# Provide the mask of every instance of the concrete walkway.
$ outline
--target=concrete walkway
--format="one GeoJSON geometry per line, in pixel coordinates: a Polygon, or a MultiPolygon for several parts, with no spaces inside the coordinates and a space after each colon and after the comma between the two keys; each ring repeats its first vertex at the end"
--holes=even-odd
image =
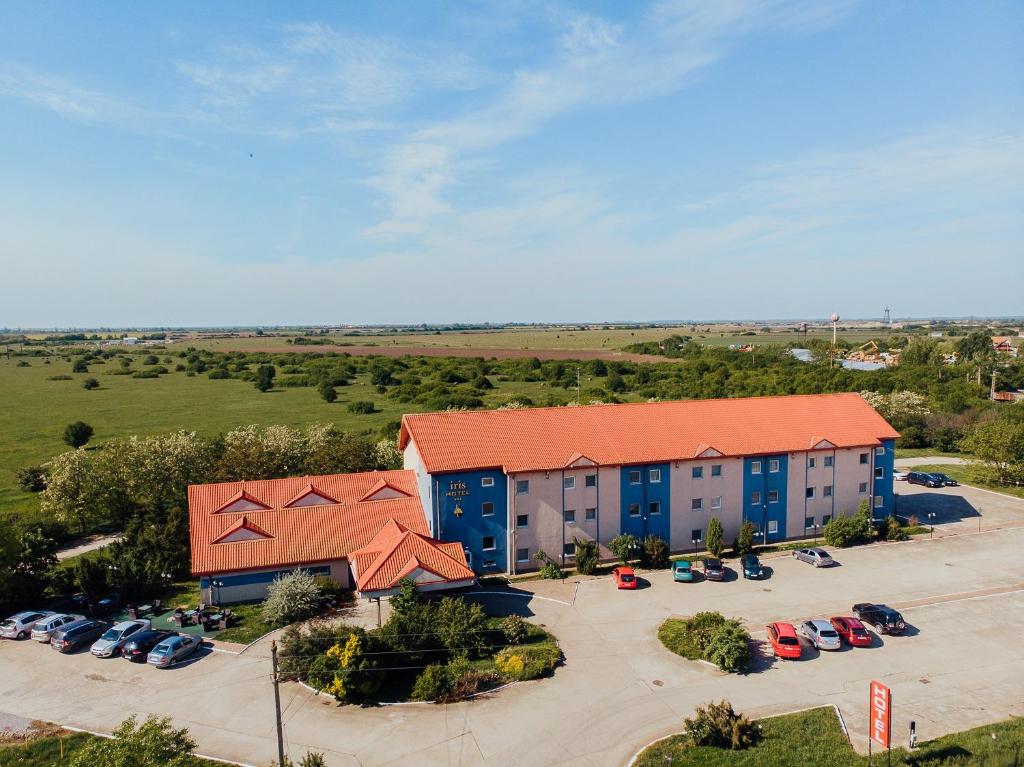
{"type": "Polygon", "coordinates": [[[64,548],[58,550],[56,554],[58,560],[65,560],[88,552],[97,550],[106,546],[120,539],[120,534],[115,534],[111,535],[90,537],[84,541],[77,542],[72,546],[64,548]]]}

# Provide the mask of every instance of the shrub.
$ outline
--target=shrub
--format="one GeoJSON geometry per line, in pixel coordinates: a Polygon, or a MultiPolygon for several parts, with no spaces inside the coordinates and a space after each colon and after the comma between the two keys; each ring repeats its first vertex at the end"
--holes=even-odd
{"type": "Polygon", "coordinates": [[[757,529],[756,525],[752,522],[747,520],[742,523],[737,540],[737,552],[742,555],[753,551],[755,538],[754,535],[757,529]]]}
{"type": "Polygon", "coordinates": [[[44,467],[40,466],[28,466],[17,471],[17,482],[20,489],[26,492],[40,492],[46,488],[46,471],[44,467]]]}
{"type": "Polygon", "coordinates": [[[375,407],[373,401],[355,401],[349,403],[347,407],[348,411],[354,414],[371,414],[375,412],[375,407]]]}
{"type": "Polygon", "coordinates": [[[299,767],[327,767],[324,753],[310,751],[306,753],[299,762],[299,767]]]}
{"type": "Polygon", "coordinates": [[[320,593],[316,580],[308,571],[297,570],[275,578],[268,589],[268,595],[261,608],[261,616],[265,622],[275,625],[282,625],[307,618],[315,614],[320,602],[320,593]]]}
{"type": "Polygon", "coordinates": [[[336,644],[347,642],[348,636],[359,629],[342,624],[329,624],[318,620],[304,626],[297,624],[292,625],[285,629],[281,642],[280,656],[280,671],[285,678],[292,680],[306,680],[311,666],[316,657],[323,653],[326,648],[336,644]]]}
{"type": "Polygon", "coordinates": [[[639,542],[636,537],[628,533],[624,533],[617,536],[610,541],[608,545],[610,551],[618,558],[621,563],[625,565],[634,554],[639,547],[639,542]]]}
{"type": "Polygon", "coordinates": [[[705,659],[713,663],[724,671],[732,673],[740,672],[745,673],[749,670],[750,660],[750,637],[746,630],[736,620],[728,620],[709,636],[705,659]]]}
{"type": "Polygon", "coordinates": [[[318,392],[323,400],[328,403],[333,403],[337,398],[337,393],[334,387],[330,382],[325,380],[318,387],[318,392]]]}
{"type": "Polygon", "coordinates": [[[688,738],[694,746],[705,746],[737,750],[746,749],[756,744],[760,737],[760,731],[757,725],[744,716],[735,712],[730,703],[724,700],[718,703],[712,703],[705,707],[697,707],[693,719],[684,719],[685,730],[688,738]]]}
{"type": "Polygon", "coordinates": [[[720,557],[724,546],[724,530],[721,521],[716,517],[712,517],[709,522],[706,534],[706,543],[708,551],[715,557],[720,557]]]}
{"type": "Polygon", "coordinates": [[[573,541],[575,545],[575,559],[576,569],[579,574],[586,575],[592,574],[596,568],[599,558],[599,551],[597,541],[589,540],[584,540],[574,537],[573,541]]]}
{"type": "Polygon", "coordinates": [[[73,377],[68,375],[55,375],[47,377],[47,380],[56,381],[73,380],[73,377]]]}
{"type": "Polygon", "coordinates": [[[317,575],[314,579],[320,598],[330,600],[337,599],[340,594],[340,588],[334,580],[327,576],[321,575],[317,575]]]}
{"type": "Polygon", "coordinates": [[[433,664],[426,666],[415,681],[412,689],[411,696],[414,700],[425,701],[434,701],[441,697],[448,689],[448,679],[446,667],[440,664],[433,664]]]}
{"type": "Polygon", "coordinates": [[[857,544],[870,542],[873,536],[873,531],[870,510],[865,500],[860,506],[856,514],[852,516],[841,515],[833,518],[824,528],[824,538],[827,544],[833,546],[841,548],[857,544]]]}
{"type": "Polygon", "coordinates": [[[159,378],[159,373],[153,370],[143,370],[139,371],[135,371],[131,376],[135,379],[154,379],[159,378]]]}
{"type": "Polygon", "coordinates": [[[507,642],[512,645],[522,644],[526,639],[528,634],[528,627],[524,619],[517,615],[510,615],[502,620],[501,624],[501,629],[507,642]]]}
{"type": "Polygon", "coordinates": [[[340,702],[349,702],[369,695],[376,691],[380,681],[379,675],[373,672],[374,665],[364,654],[365,631],[352,631],[343,645],[339,643],[332,646],[324,653],[316,658],[310,666],[309,679],[319,689],[327,692],[340,702]]]}
{"type": "Polygon", "coordinates": [[[693,643],[701,654],[705,655],[709,646],[711,636],[722,626],[726,623],[725,617],[719,612],[708,611],[697,613],[686,622],[686,627],[692,638],[693,643]]]}
{"type": "Polygon", "coordinates": [[[495,660],[495,665],[502,674],[508,678],[516,680],[522,679],[525,669],[525,662],[522,655],[512,652],[498,656],[495,660]]]}
{"type": "Polygon", "coordinates": [[[485,644],[486,615],[479,604],[456,597],[443,597],[434,609],[434,629],[442,645],[451,651],[479,652],[485,644]]]}
{"type": "Polygon", "coordinates": [[[886,520],[884,533],[887,541],[903,541],[908,540],[909,536],[898,518],[891,514],[886,520]]]}
{"type": "Polygon", "coordinates": [[[669,548],[664,539],[656,535],[649,535],[644,541],[643,548],[641,554],[642,563],[644,567],[655,569],[661,569],[669,567],[669,548]]]}
{"type": "Polygon", "coordinates": [[[85,373],[89,372],[88,366],[84,360],[78,358],[74,363],[72,367],[72,373],[85,373]]]}
{"type": "Polygon", "coordinates": [[[100,387],[99,381],[95,378],[90,377],[83,380],[82,384],[82,388],[88,390],[92,390],[100,387]]]}
{"type": "MultiPolygon", "coordinates": [[[[228,369],[223,367],[218,367],[213,369],[207,374],[209,379],[214,380],[220,380],[229,379],[231,375],[228,369]]],[[[183,366],[179,365],[175,368],[183,368],[183,366]]]]}
{"type": "Polygon", "coordinates": [[[88,424],[82,421],[77,421],[66,426],[63,436],[63,441],[71,447],[76,448],[83,446],[90,440],[94,433],[93,428],[88,424]]]}
{"type": "Polygon", "coordinates": [[[495,658],[495,665],[502,674],[508,678],[521,681],[534,679],[549,675],[555,668],[561,660],[562,656],[560,649],[552,643],[543,643],[534,645],[504,648],[495,658]]]}
{"type": "Polygon", "coordinates": [[[550,557],[547,553],[542,550],[538,550],[534,555],[534,559],[543,563],[539,571],[539,576],[543,579],[562,579],[563,573],[557,562],[550,557]]]}

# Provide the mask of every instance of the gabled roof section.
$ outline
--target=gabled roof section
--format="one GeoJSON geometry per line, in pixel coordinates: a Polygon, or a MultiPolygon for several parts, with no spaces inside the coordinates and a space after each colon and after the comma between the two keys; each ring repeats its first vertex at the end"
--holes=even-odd
{"type": "Polygon", "coordinates": [[[412,494],[390,483],[382,478],[359,499],[360,502],[389,500],[399,498],[407,498],[412,494]]]}
{"type": "Polygon", "coordinates": [[[697,446],[693,458],[708,458],[721,457],[723,454],[718,450],[712,446],[706,444],[706,443],[702,443],[697,446]]]}
{"type": "Polygon", "coordinates": [[[812,438],[825,434],[837,448],[878,446],[882,441],[900,436],[858,393],[828,394],[633,403],[588,406],[408,414],[403,417],[398,444],[403,449],[413,440],[428,474],[500,468],[507,473],[562,469],[567,456],[579,452],[602,466],[609,466],[691,460],[711,446],[723,456],[748,456],[807,451],[812,438]]]}
{"type": "Polygon", "coordinates": [[[211,542],[215,544],[231,543],[246,540],[259,540],[271,538],[271,534],[267,532],[243,515],[243,516],[211,542]]]}
{"type": "Polygon", "coordinates": [[[476,578],[469,566],[460,543],[444,543],[392,521],[385,525],[368,545],[352,553],[351,559],[356,571],[357,587],[361,593],[386,591],[396,588],[402,579],[411,578],[419,585],[461,585],[476,578]]]}
{"type": "Polygon", "coordinates": [[[811,437],[809,449],[813,450],[830,449],[835,449],[837,445],[825,438],[811,437]]]}
{"type": "Polygon", "coordinates": [[[285,508],[290,508],[319,505],[338,504],[339,501],[314,487],[310,482],[293,496],[289,501],[284,504],[285,508]]]}
{"type": "Polygon", "coordinates": [[[592,467],[597,466],[597,462],[579,452],[574,452],[565,464],[564,468],[573,468],[592,467]]]}
{"type": "Polygon", "coordinates": [[[268,505],[253,496],[244,489],[240,489],[237,493],[223,503],[214,513],[228,513],[258,511],[264,511],[270,509],[268,505]]]}

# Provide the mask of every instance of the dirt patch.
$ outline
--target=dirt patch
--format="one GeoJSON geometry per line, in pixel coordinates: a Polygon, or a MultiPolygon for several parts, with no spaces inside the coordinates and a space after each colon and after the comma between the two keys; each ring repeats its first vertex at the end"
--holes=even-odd
{"type": "MultiPolygon", "coordinates": [[[[519,359],[536,357],[541,360],[592,360],[597,359],[636,362],[666,362],[670,360],[662,356],[631,353],[614,350],[507,349],[497,348],[388,346],[342,346],[326,345],[287,345],[262,347],[259,352],[280,353],[326,352],[345,353],[355,356],[384,356],[388,357],[415,356],[499,359],[519,359]]],[[[228,343],[217,346],[217,351],[237,351],[228,343]]]]}

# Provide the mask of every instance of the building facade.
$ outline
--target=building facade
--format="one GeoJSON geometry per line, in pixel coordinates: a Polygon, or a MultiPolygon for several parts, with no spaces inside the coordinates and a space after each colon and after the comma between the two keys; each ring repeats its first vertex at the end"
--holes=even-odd
{"type": "Polygon", "coordinates": [[[736,537],[744,520],[754,523],[761,544],[818,533],[835,515],[853,513],[866,501],[877,518],[893,513],[893,447],[898,434],[858,394],[838,394],[406,415],[399,436],[405,468],[416,473],[418,489],[433,537],[463,543],[470,567],[479,574],[522,571],[538,567],[538,551],[563,564],[572,564],[576,539],[598,541],[601,557],[612,557],[607,544],[620,533],[661,536],[675,553],[702,548],[710,519],[717,517],[724,526],[726,542],[736,537]]]}

